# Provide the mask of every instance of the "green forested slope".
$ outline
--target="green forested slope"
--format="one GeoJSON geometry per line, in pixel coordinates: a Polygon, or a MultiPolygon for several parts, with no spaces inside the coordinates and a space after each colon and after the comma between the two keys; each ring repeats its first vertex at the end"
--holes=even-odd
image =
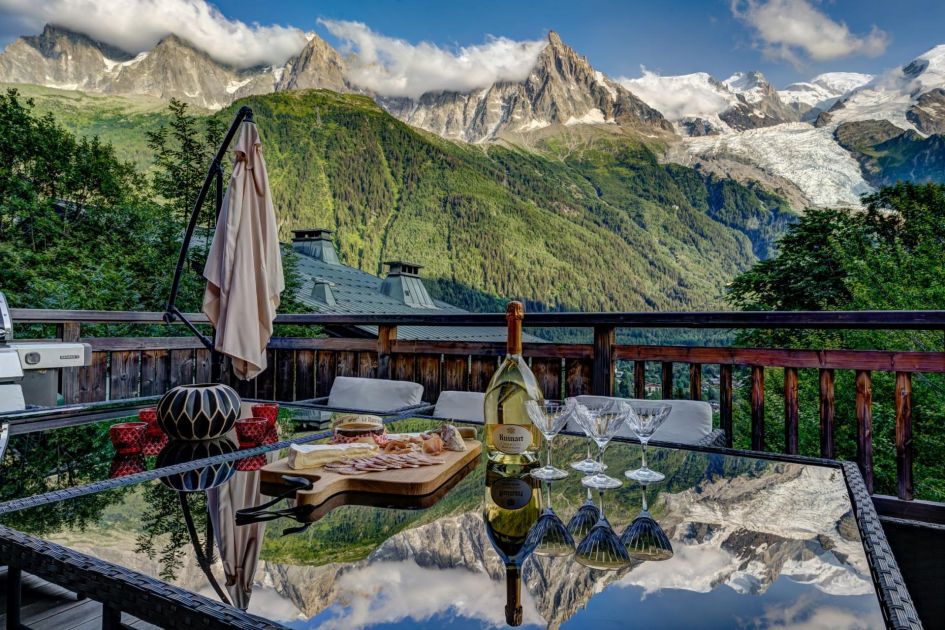
{"type": "MultiPolygon", "coordinates": [[[[348,263],[379,274],[381,261],[404,256],[425,265],[424,273],[439,296],[471,308],[491,306],[495,297],[520,297],[545,307],[589,310],[698,308],[718,303],[725,283],[755,260],[752,246],[766,252],[776,228],[792,217],[780,198],[730,182],[730,194],[717,194],[718,184],[690,170],[659,165],[652,151],[636,140],[612,135],[591,136],[580,146],[561,154],[550,140],[538,153],[509,146],[459,145],[399,123],[366,98],[323,91],[309,91],[260,96],[238,102],[253,107],[263,140],[284,236],[290,228],[322,226],[335,227],[341,256],[348,263]]],[[[218,114],[228,118],[233,109],[218,114]]]]}
{"type": "MultiPolygon", "coordinates": [[[[341,257],[346,263],[380,274],[382,261],[402,257],[424,264],[423,274],[435,296],[474,310],[495,310],[502,298],[523,298],[534,308],[601,310],[695,309],[719,305],[726,283],[769,251],[774,237],[793,216],[779,197],[726,180],[716,180],[685,167],[660,165],[650,147],[630,137],[587,131],[580,142],[561,147],[552,136],[530,151],[510,145],[461,145],[402,124],[365,97],[322,91],[304,91],[266,95],[243,100],[215,115],[228,122],[241,104],[253,106],[262,136],[283,237],[287,240],[293,227],[334,227],[341,257]]],[[[98,134],[116,145],[116,154],[149,169],[145,132],[161,124],[167,115],[150,104],[37,88],[30,91],[40,111],[50,111],[70,129],[85,135],[98,134]]]]}

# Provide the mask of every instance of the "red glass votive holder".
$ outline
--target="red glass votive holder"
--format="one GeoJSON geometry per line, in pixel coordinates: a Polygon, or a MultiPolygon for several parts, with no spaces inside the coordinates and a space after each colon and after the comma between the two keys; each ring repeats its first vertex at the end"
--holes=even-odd
{"type": "Polygon", "coordinates": [[[259,470],[266,465],[267,459],[265,454],[261,454],[237,460],[236,465],[236,470],[242,472],[250,472],[259,470]]]}
{"type": "Polygon", "coordinates": [[[138,411],[138,417],[141,422],[145,422],[147,425],[146,435],[150,437],[156,437],[164,435],[163,431],[157,421],[157,407],[146,407],[148,408],[143,408],[138,411]]]}
{"type": "Polygon", "coordinates": [[[235,425],[238,440],[241,448],[248,448],[257,446],[262,444],[270,427],[268,419],[260,417],[255,417],[251,418],[245,418],[237,420],[235,425]]]}
{"type": "Polygon", "coordinates": [[[270,427],[275,427],[277,422],[279,407],[278,403],[262,403],[252,405],[251,409],[254,417],[259,417],[267,419],[270,427]]]}
{"type": "Polygon", "coordinates": [[[273,426],[268,428],[264,438],[262,444],[267,445],[276,443],[279,439],[279,433],[278,426],[273,426]]]}
{"type": "Polygon", "coordinates": [[[143,454],[135,454],[133,455],[116,455],[112,460],[109,474],[109,478],[113,479],[145,471],[146,468],[143,454]]]}
{"type": "Polygon", "coordinates": [[[145,456],[157,456],[169,441],[169,436],[163,433],[156,435],[152,435],[146,431],[143,443],[143,447],[142,451],[145,456]]]}
{"type": "Polygon", "coordinates": [[[145,434],[148,425],[144,422],[126,422],[112,425],[109,429],[110,438],[116,450],[119,455],[129,455],[141,453],[145,434]]]}

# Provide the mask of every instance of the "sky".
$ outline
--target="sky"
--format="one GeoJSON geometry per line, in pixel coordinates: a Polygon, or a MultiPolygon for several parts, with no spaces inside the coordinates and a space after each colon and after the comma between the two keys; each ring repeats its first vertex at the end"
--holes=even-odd
{"type": "Polygon", "coordinates": [[[428,88],[456,89],[492,78],[513,78],[523,74],[549,30],[556,30],[565,42],[587,57],[594,67],[613,77],[639,77],[643,69],[665,75],[705,71],[722,80],[739,70],[760,70],[778,87],[828,71],[855,71],[875,74],[903,64],[928,49],[945,41],[945,0],[625,0],[545,1],[451,0],[109,0],[0,0],[0,43],[6,44],[19,35],[38,31],[44,22],[56,21],[123,48],[146,50],[171,29],[192,40],[203,40],[211,55],[235,65],[277,63],[304,44],[304,32],[315,32],[337,48],[357,52],[364,63],[357,69],[391,93],[411,94],[428,88]],[[385,76],[375,76],[379,63],[385,76]]]}

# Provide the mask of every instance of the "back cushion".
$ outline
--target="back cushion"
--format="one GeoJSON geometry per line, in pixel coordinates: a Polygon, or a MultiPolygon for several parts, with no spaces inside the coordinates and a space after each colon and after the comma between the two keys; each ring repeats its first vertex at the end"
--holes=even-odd
{"type": "Polygon", "coordinates": [[[442,418],[484,422],[484,393],[460,391],[442,391],[437,400],[433,415],[442,418]]]}
{"type": "Polygon", "coordinates": [[[397,410],[409,406],[419,405],[422,401],[423,386],[413,382],[351,377],[336,377],[329,395],[327,404],[333,407],[380,412],[397,410]]]}
{"type": "MultiPolygon", "coordinates": [[[[651,439],[659,441],[686,444],[693,444],[712,432],[712,412],[711,407],[707,402],[687,400],[667,400],[661,401],[651,400],[619,399],[632,403],[644,403],[665,402],[672,405],[672,410],[663,425],[656,432],[651,439]]],[[[611,399],[600,396],[581,395],[576,397],[579,402],[587,403],[611,399]]],[[[629,427],[621,427],[618,435],[624,437],[635,437],[629,427]]],[[[580,428],[575,421],[571,420],[568,424],[568,430],[580,432],[580,428]]]]}

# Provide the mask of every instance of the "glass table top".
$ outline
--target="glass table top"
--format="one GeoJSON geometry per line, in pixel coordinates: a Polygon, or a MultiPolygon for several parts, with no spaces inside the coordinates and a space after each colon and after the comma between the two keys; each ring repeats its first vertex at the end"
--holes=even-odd
{"type": "MultiPolygon", "coordinates": [[[[115,417],[108,419],[56,427],[28,424],[12,425],[10,435],[0,458],[0,503],[155,469],[163,465],[196,456],[196,452],[160,454],[170,441],[165,436],[146,436],[140,456],[123,457],[117,454],[109,435],[109,428],[116,423],[138,421],[136,408],[129,407],[120,414],[113,404],[107,406],[115,417]]],[[[268,436],[266,443],[299,438],[329,427],[333,412],[303,407],[283,407],[280,411],[277,433],[268,436]]],[[[222,439],[206,455],[241,450],[236,434],[234,429],[222,439]]],[[[88,414],[92,417],[106,406],[88,405],[88,414]]],[[[82,417],[76,417],[69,422],[82,422],[82,417]]]]}
{"type": "MultiPolygon", "coordinates": [[[[800,627],[873,628],[884,623],[841,469],[712,453],[650,447],[648,464],[667,478],[645,489],[650,513],[671,544],[671,557],[660,561],[637,559],[613,572],[589,569],[571,556],[549,557],[519,551],[518,595],[503,557],[516,551],[498,541],[499,521],[494,519],[496,476],[484,461],[457,474],[437,496],[392,508],[376,496],[351,494],[333,506],[302,516],[287,499],[276,505],[297,516],[236,525],[235,511],[270,500],[261,490],[259,467],[279,456],[275,452],[202,477],[215,479],[208,490],[180,493],[180,479],[154,480],[1,515],[0,523],[243,608],[250,613],[292,628],[505,627],[510,619],[524,627],[615,628],[632,624],[643,627],[800,627]],[[511,597],[520,608],[520,620],[505,614],[511,597]],[[194,527],[188,532],[185,509],[194,527]]],[[[641,511],[645,490],[622,473],[640,466],[640,446],[614,440],[604,455],[609,473],[624,480],[623,487],[603,493],[604,514],[619,536],[641,511]]],[[[517,489],[535,493],[567,523],[588,497],[576,471],[549,487],[505,471],[517,489]]],[[[563,435],[555,440],[555,462],[562,466],[585,457],[586,439],[563,435]]],[[[390,431],[415,431],[438,427],[438,421],[412,419],[391,423],[390,431]]]]}

